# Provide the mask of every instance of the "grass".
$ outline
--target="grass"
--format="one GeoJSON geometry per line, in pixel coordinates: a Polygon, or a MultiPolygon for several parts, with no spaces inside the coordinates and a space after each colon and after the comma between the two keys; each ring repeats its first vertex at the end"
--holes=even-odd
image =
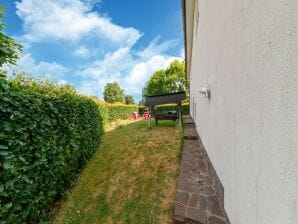
{"type": "Polygon", "coordinates": [[[178,172],[181,144],[181,135],[178,123],[174,123],[171,121],[162,121],[158,126],[152,125],[151,129],[147,129],[147,122],[143,121],[139,121],[120,127],[105,134],[102,142],[99,148],[79,177],[74,187],[67,197],[62,203],[53,221],[55,223],[61,223],[116,224],[163,224],[172,223],[173,202],[178,172]]]}
{"type": "Polygon", "coordinates": [[[105,127],[105,131],[109,132],[110,131],[111,131],[119,127],[124,126],[137,121],[138,120],[116,120],[118,121],[111,122],[105,127]]]}

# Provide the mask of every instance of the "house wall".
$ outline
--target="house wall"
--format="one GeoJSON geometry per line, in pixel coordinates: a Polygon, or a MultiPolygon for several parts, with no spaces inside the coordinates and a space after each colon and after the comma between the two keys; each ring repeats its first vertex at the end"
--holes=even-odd
{"type": "MultiPolygon", "coordinates": [[[[197,8],[199,15],[198,30],[194,34],[191,65],[190,73],[191,81],[191,112],[204,145],[224,187],[225,193],[225,208],[232,224],[291,224],[298,223],[298,96],[298,0],[200,0],[197,8]],[[208,82],[211,86],[211,97],[209,101],[198,92],[208,82]]],[[[194,25],[198,14],[196,10],[194,21],[194,25]]]]}

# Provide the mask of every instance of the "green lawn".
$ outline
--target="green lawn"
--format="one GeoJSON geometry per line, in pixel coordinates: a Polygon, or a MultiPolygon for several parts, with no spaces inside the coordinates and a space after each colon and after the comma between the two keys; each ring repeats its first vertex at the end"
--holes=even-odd
{"type": "Polygon", "coordinates": [[[178,172],[181,144],[181,131],[178,124],[171,121],[162,121],[158,126],[152,125],[151,129],[147,129],[147,122],[143,121],[139,121],[113,130],[106,133],[99,148],[81,174],[72,190],[68,195],[66,200],[63,201],[54,219],[54,223],[112,224],[160,224],[172,223],[173,203],[178,172]]]}

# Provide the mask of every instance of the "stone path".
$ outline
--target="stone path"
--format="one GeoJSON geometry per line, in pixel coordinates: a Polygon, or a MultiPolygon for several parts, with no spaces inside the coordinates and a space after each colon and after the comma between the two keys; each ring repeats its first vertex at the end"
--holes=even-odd
{"type": "Polygon", "coordinates": [[[185,119],[184,135],[184,141],[180,171],[176,193],[176,197],[174,215],[174,223],[179,224],[189,223],[190,224],[228,224],[229,222],[224,209],[224,193],[223,188],[206,152],[196,131],[194,123],[192,119],[189,117],[185,119]]]}

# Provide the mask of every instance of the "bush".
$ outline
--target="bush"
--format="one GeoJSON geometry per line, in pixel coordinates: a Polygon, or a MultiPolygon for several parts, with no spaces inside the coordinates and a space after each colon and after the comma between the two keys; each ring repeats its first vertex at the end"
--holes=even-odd
{"type": "Polygon", "coordinates": [[[109,122],[108,105],[108,104],[104,102],[106,101],[101,100],[96,97],[91,97],[91,99],[95,102],[98,107],[99,113],[100,115],[99,120],[100,118],[101,130],[103,133],[105,129],[109,122]]]}
{"type": "MultiPolygon", "coordinates": [[[[172,111],[174,110],[178,112],[178,109],[177,104],[166,104],[162,105],[159,105],[155,107],[155,109],[158,114],[163,112],[164,111],[172,111]]],[[[182,115],[189,115],[189,103],[183,103],[182,106],[182,115]]]]}
{"type": "Polygon", "coordinates": [[[128,119],[131,114],[131,113],[140,111],[139,110],[139,106],[133,105],[128,105],[117,103],[113,104],[107,104],[108,112],[108,121],[111,122],[115,121],[119,119],[128,119]]]}
{"type": "Polygon", "coordinates": [[[8,81],[0,77],[0,184],[0,217],[1,223],[35,223],[47,220],[47,211],[57,199],[61,198],[76,178],[79,172],[98,146],[100,137],[103,133],[103,125],[106,119],[101,115],[102,111],[92,100],[69,91],[65,91],[56,89],[42,95],[38,88],[29,88],[8,81]]]}
{"type": "Polygon", "coordinates": [[[146,107],[142,106],[139,106],[138,111],[138,113],[142,116],[144,113],[146,107]]]}

